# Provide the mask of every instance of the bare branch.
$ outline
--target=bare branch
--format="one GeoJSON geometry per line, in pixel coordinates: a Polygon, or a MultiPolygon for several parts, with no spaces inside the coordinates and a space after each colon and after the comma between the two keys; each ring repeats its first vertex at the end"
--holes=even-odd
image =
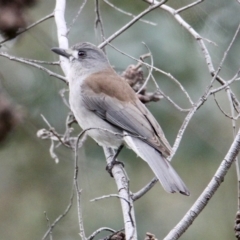
{"type": "Polygon", "coordinates": [[[188,9],[199,4],[205,0],[199,0],[197,1],[192,3],[186,6],[176,10],[176,12],[175,10],[176,14],[180,14],[179,13],[188,9]]]}
{"type": "Polygon", "coordinates": [[[189,101],[192,106],[193,104],[193,102],[191,98],[185,89],[179,81],[169,73],[166,72],[155,67],[156,66],[151,66],[151,65],[136,58],[120,50],[114,46],[110,43],[107,44],[113,48],[113,49],[126,56],[136,61],[141,64],[146,66],[147,67],[151,68],[158,72],[159,72],[168,77],[176,83],[186,96],[189,101]]]}
{"type": "MultiPolygon", "coordinates": [[[[172,15],[180,25],[186,29],[197,41],[198,42],[203,53],[208,67],[210,73],[213,74],[214,74],[215,70],[214,69],[210,55],[206,47],[202,37],[183,19],[180,15],[176,13],[176,10],[164,4],[159,7],[172,15]]],[[[150,4],[156,4],[160,2],[156,0],[155,0],[142,0],[150,4]]],[[[225,81],[223,80],[222,82],[222,80],[218,78],[217,80],[223,83],[225,81]]]]}
{"type": "Polygon", "coordinates": [[[50,151],[51,157],[55,159],[56,155],[53,151],[54,146],[53,141],[57,141],[61,144],[69,148],[74,149],[77,139],[81,138],[81,142],[79,139],[78,142],[78,148],[82,147],[82,146],[86,139],[86,133],[87,131],[96,130],[107,132],[112,134],[116,136],[124,137],[129,136],[141,139],[145,139],[147,138],[141,136],[128,134],[126,133],[120,133],[114,132],[108,129],[100,128],[94,128],[96,127],[89,128],[82,130],[78,137],[79,138],[74,137],[70,137],[70,134],[71,130],[69,126],[73,121],[69,122],[68,121],[69,118],[67,118],[66,123],[66,131],[64,135],[57,133],[54,128],[50,125],[43,115],[41,115],[42,117],[49,127],[49,130],[43,129],[38,130],[37,134],[37,138],[38,137],[42,139],[49,139],[51,140],[51,144],[50,151]]]}
{"type": "Polygon", "coordinates": [[[72,27],[75,23],[80,15],[83,9],[87,2],[87,0],[84,0],[79,9],[76,15],[73,19],[67,30],[66,35],[68,36],[69,33],[72,27]]]}
{"type": "MultiPolygon", "coordinates": [[[[95,11],[96,15],[95,24],[95,31],[97,35],[98,25],[100,28],[100,34],[101,32],[100,36],[102,40],[103,41],[105,37],[103,23],[101,16],[99,2],[99,0],[95,0],[95,11]]],[[[103,46],[103,50],[105,53],[105,49],[103,46]]]]}
{"type": "MultiPolygon", "coordinates": [[[[112,170],[112,174],[116,182],[118,189],[122,209],[124,220],[125,231],[126,235],[126,239],[137,239],[136,221],[134,212],[133,203],[129,189],[129,181],[127,176],[126,173],[123,168],[120,164],[117,164],[113,166],[112,170]]],[[[106,155],[107,164],[111,164],[112,158],[115,154],[114,150],[110,148],[104,148],[105,157],[106,155]]]]}
{"type": "Polygon", "coordinates": [[[144,187],[134,194],[132,196],[133,201],[136,201],[137,200],[147,193],[158,181],[158,180],[156,177],[154,178],[144,187]]]}
{"type": "Polygon", "coordinates": [[[154,4],[149,7],[138,15],[128,23],[124,26],[109,37],[97,47],[102,48],[105,46],[121,34],[131,26],[145,15],[149,13],[160,6],[166,2],[168,1],[166,0],[162,0],[162,1],[156,4],[154,4]]]}
{"type": "Polygon", "coordinates": [[[117,240],[117,239],[122,240],[126,239],[125,234],[121,231],[124,231],[124,229],[119,229],[121,230],[118,230],[108,236],[103,239],[98,239],[101,240],[112,240],[116,239],[117,240]]]}
{"type": "MultiPolygon", "coordinates": [[[[50,221],[47,215],[46,211],[44,211],[44,214],[47,221],[47,225],[49,229],[50,227],[50,221]]],[[[49,234],[49,239],[52,240],[53,240],[52,235],[52,231],[50,231],[49,234]]]]}
{"type": "Polygon", "coordinates": [[[49,130],[43,129],[38,130],[37,133],[37,137],[41,138],[42,139],[50,139],[51,141],[55,141],[62,144],[67,147],[73,149],[73,143],[77,142],[76,141],[76,138],[70,137],[67,139],[62,135],[56,132],[54,128],[50,128],[49,130]]]}
{"type": "MultiPolygon", "coordinates": [[[[103,0],[104,2],[116,10],[120,12],[133,18],[137,17],[136,16],[119,8],[117,7],[113,4],[107,0],[103,0]]],[[[142,19],[139,19],[139,21],[155,26],[157,25],[156,23],[146,20],[142,19]]]]}
{"type": "Polygon", "coordinates": [[[219,167],[211,180],[205,189],[196,201],[193,206],[192,206],[181,220],[170,232],[164,239],[165,240],[175,240],[180,238],[183,233],[184,233],[197,217],[206,206],[209,201],[217,190],[223,181],[224,178],[235,159],[240,150],[240,130],[239,130],[227,154],[221,163],[219,167]]]}
{"type": "MultiPolygon", "coordinates": [[[[55,15],[52,13],[48,15],[39,20],[34,23],[23,29],[22,29],[15,34],[15,36],[17,36],[25,32],[39,24],[53,17],[55,15]]],[[[1,41],[0,44],[0,45],[8,41],[14,39],[10,37],[8,38],[7,38],[1,41]]]]}
{"type": "MultiPolygon", "coordinates": [[[[229,87],[227,90],[227,95],[229,100],[231,112],[233,118],[232,121],[233,134],[233,138],[235,138],[237,133],[236,128],[236,122],[234,118],[235,118],[235,114],[232,100],[230,90],[229,92],[229,87]]],[[[237,177],[238,193],[238,202],[237,211],[239,211],[240,209],[240,177],[239,160],[237,156],[235,159],[235,164],[237,177]]],[[[239,114],[238,115],[239,117],[239,114]]]]}
{"type": "MultiPolygon", "coordinates": [[[[68,49],[69,46],[67,36],[67,28],[64,15],[65,11],[66,0],[56,0],[56,3],[54,13],[55,20],[57,28],[57,33],[59,45],[59,47],[63,48],[68,49]]],[[[69,67],[69,61],[67,58],[60,56],[60,64],[63,71],[66,77],[69,67]]]]}
{"type": "Polygon", "coordinates": [[[55,146],[54,147],[54,142],[51,138],[51,143],[49,151],[50,153],[51,159],[52,157],[57,165],[59,163],[59,159],[54,150],[55,146]]]}
{"type": "MultiPolygon", "coordinates": [[[[205,40],[178,14],[177,15],[176,10],[164,4],[159,7],[172,15],[181,26],[182,27],[186,29],[196,40],[200,46],[201,51],[202,51],[205,58],[206,63],[211,76],[214,76],[215,74],[215,69],[214,69],[210,54],[209,55],[208,49],[207,49],[203,40],[205,40]]],[[[230,90],[234,103],[235,101],[235,107],[237,103],[237,105],[240,106],[240,104],[235,96],[235,94],[230,90]]],[[[216,80],[222,85],[226,83],[225,82],[220,76],[216,76],[216,80]]],[[[156,4],[160,2],[156,0],[155,0],[142,0],[150,4],[156,4]]]]}
{"type": "Polygon", "coordinates": [[[59,92],[60,95],[62,99],[64,104],[70,109],[70,106],[67,99],[66,98],[64,94],[66,93],[64,92],[69,92],[69,91],[68,87],[67,90],[65,87],[63,90],[62,88],[59,92]]]}
{"type": "Polygon", "coordinates": [[[17,56],[12,56],[4,52],[0,52],[0,56],[2,56],[9,59],[13,61],[24,63],[44,71],[48,73],[49,75],[57,78],[61,80],[65,83],[67,83],[67,82],[66,78],[58,74],[57,74],[42,66],[33,62],[30,62],[21,58],[15,57],[17,56]]]}
{"type": "Polygon", "coordinates": [[[117,194],[111,194],[107,195],[104,195],[100,197],[95,198],[90,200],[90,202],[93,202],[101,200],[108,198],[116,197],[117,198],[122,199],[129,203],[130,202],[126,199],[117,194]]]}
{"type": "Polygon", "coordinates": [[[104,227],[100,228],[93,232],[87,239],[87,240],[91,240],[95,238],[96,235],[104,231],[106,231],[114,233],[117,232],[115,230],[107,227],[104,227]]]}
{"type": "MultiPolygon", "coordinates": [[[[208,99],[207,98],[211,93],[210,89],[212,88],[214,82],[217,78],[218,75],[221,70],[223,63],[225,60],[229,51],[233,44],[240,30],[240,23],[232,39],[225,52],[224,53],[223,57],[222,58],[218,67],[217,71],[214,73],[213,78],[212,78],[210,83],[206,89],[205,93],[202,98],[204,99],[208,99]]],[[[204,102],[203,100],[202,104],[204,102]]],[[[201,106],[200,104],[199,108],[201,106]]]]}
{"type": "Polygon", "coordinates": [[[80,133],[77,139],[74,154],[75,152],[75,162],[74,179],[74,184],[76,192],[77,198],[77,203],[78,219],[80,234],[82,240],[86,240],[85,230],[84,230],[82,214],[81,203],[81,191],[83,191],[79,189],[78,180],[78,173],[79,169],[78,162],[78,146],[80,138],[84,135],[81,133],[80,133]]]}
{"type": "Polygon", "coordinates": [[[240,68],[236,74],[235,74],[233,78],[228,81],[224,82],[226,83],[221,86],[215,89],[211,90],[211,94],[214,94],[226,88],[231,85],[234,81],[236,81],[239,76],[240,72],[240,68]]]}
{"type": "Polygon", "coordinates": [[[73,202],[74,195],[74,191],[72,191],[72,195],[71,196],[70,201],[67,207],[63,213],[64,214],[59,215],[59,217],[55,219],[55,220],[50,226],[47,231],[44,235],[42,239],[43,240],[45,240],[52,231],[55,226],[56,226],[58,222],[64,218],[70,210],[72,206],[73,202]]]}
{"type": "Polygon", "coordinates": [[[214,99],[216,104],[221,112],[227,117],[233,120],[237,120],[237,119],[239,116],[237,118],[232,116],[231,116],[224,111],[221,107],[216,98],[215,94],[213,94],[214,99]]]}
{"type": "MultiPolygon", "coordinates": [[[[172,149],[172,153],[168,160],[171,161],[171,160],[175,154],[178,148],[184,133],[188,125],[194,114],[198,108],[198,105],[197,105],[193,107],[190,111],[185,118],[181,127],[179,130],[173,146],[172,149]]],[[[199,105],[201,103],[200,101],[199,105]]]]}
{"type": "Polygon", "coordinates": [[[183,123],[179,131],[174,144],[172,153],[169,159],[171,160],[175,153],[179,145],[184,132],[188,124],[196,110],[201,107],[204,102],[206,101],[209,96],[211,92],[211,88],[217,76],[220,71],[224,61],[232,45],[235,40],[238,33],[240,29],[240,23],[229,45],[227,49],[224,53],[223,57],[221,60],[218,68],[206,89],[205,92],[198,102],[191,110],[188,114],[183,123]]]}
{"type": "Polygon", "coordinates": [[[239,114],[240,112],[240,104],[238,100],[229,87],[229,90],[231,94],[232,102],[235,109],[239,114]]]}
{"type": "Polygon", "coordinates": [[[153,75],[151,76],[154,83],[156,87],[158,92],[166,98],[175,108],[182,112],[188,112],[191,110],[189,109],[184,109],[182,108],[176,103],[167,95],[160,89],[153,75]]]}
{"type": "MultiPolygon", "coordinates": [[[[154,63],[151,51],[150,50],[146,44],[144,43],[143,43],[145,47],[146,47],[149,52],[149,55],[151,60],[150,65],[152,67],[148,67],[149,72],[148,75],[143,84],[140,88],[137,93],[138,94],[145,88],[152,74],[153,68],[154,63]]],[[[139,59],[143,61],[141,62],[144,62],[144,59],[140,59],[142,58],[139,59]]]]}
{"type": "Polygon", "coordinates": [[[36,63],[41,64],[51,65],[55,65],[59,66],[60,64],[60,62],[58,61],[53,62],[38,60],[34,59],[22,58],[18,58],[24,60],[28,62],[36,63]]]}
{"type": "Polygon", "coordinates": [[[237,29],[232,39],[225,52],[224,53],[223,58],[221,60],[217,70],[214,74],[214,75],[211,81],[211,85],[209,85],[210,89],[212,86],[212,85],[220,71],[222,67],[223,63],[225,60],[234,42],[235,41],[238,34],[240,30],[240,24],[239,24],[237,29]]]}

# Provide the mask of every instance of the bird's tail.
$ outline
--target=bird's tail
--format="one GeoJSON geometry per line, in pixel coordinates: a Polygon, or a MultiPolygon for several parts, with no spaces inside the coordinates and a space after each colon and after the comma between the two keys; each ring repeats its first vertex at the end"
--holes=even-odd
{"type": "Polygon", "coordinates": [[[169,161],[164,158],[159,152],[149,145],[141,140],[142,139],[132,137],[127,135],[124,139],[130,148],[139,156],[148,163],[154,173],[159,180],[163,187],[166,191],[171,193],[178,192],[185,195],[190,195],[190,194],[187,188],[182,180],[170,164],[169,161]]]}

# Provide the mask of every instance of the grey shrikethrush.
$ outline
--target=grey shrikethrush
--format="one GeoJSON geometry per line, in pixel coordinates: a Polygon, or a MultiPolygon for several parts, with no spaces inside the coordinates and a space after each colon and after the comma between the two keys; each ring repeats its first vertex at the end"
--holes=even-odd
{"type": "Polygon", "coordinates": [[[79,43],[68,49],[52,48],[52,51],[69,59],[70,67],[67,77],[69,84],[69,100],[71,109],[78,123],[82,129],[95,128],[87,131],[87,134],[95,140],[100,146],[104,146],[118,148],[124,143],[130,148],[139,156],[146,161],[166,191],[171,193],[178,192],[189,196],[189,192],[184,183],[172,167],[166,158],[171,154],[171,147],[158,123],[148,109],[141,102],[134,91],[125,80],[120,77],[111,66],[106,56],[102,50],[95,46],[89,43],[79,43]]]}

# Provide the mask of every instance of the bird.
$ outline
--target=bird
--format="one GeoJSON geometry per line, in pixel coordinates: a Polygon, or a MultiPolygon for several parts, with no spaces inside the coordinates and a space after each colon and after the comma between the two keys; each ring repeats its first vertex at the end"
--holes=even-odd
{"type": "Polygon", "coordinates": [[[139,99],[137,95],[127,82],[113,69],[105,53],[99,47],[87,42],[82,42],[74,45],[70,48],[66,49],[55,47],[51,49],[54,53],[69,59],[69,69],[66,77],[69,84],[69,101],[70,107],[78,123],[83,130],[90,129],[85,132],[92,138],[102,147],[109,147],[117,149],[124,145],[131,149],[148,164],[166,192],[173,193],[177,192],[187,196],[190,195],[189,190],[167,159],[170,155],[172,151],[171,147],[166,138],[163,131],[157,121],[148,109],[139,99]]]}

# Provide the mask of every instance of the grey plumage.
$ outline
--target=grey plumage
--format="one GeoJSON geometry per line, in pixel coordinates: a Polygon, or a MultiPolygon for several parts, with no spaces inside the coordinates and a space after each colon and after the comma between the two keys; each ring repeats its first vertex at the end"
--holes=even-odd
{"type": "Polygon", "coordinates": [[[150,146],[146,143],[137,138],[136,138],[129,136],[124,138],[126,139],[125,140],[130,147],[144,160],[146,161],[156,176],[159,180],[165,190],[170,193],[179,192],[186,195],[189,195],[189,192],[185,185],[174,169],[172,167],[168,161],[155,149],[150,146]]]}
{"type": "Polygon", "coordinates": [[[111,67],[104,53],[94,45],[87,43],[74,45],[70,50],[57,49],[53,49],[53,51],[70,59],[70,70],[68,76],[70,92],[70,106],[79,124],[83,129],[95,127],[99,129],[90,130],[88,133],[99,145],[117,148],[124,142],[139,156],[148,163],[152,170],[159,180],[164,188],[168,192],[179,192],[186,195],[190,194],[184,183],[166,159],[171,153],[171,147],[164,135],[163,131],[153,116],[145,106],[140,101],[135,93],[125,80],[122,79],[111,67]],[[100,128],[107,129],[113,132],[127,135],[125,137],[100,130],[100,128]]]}

